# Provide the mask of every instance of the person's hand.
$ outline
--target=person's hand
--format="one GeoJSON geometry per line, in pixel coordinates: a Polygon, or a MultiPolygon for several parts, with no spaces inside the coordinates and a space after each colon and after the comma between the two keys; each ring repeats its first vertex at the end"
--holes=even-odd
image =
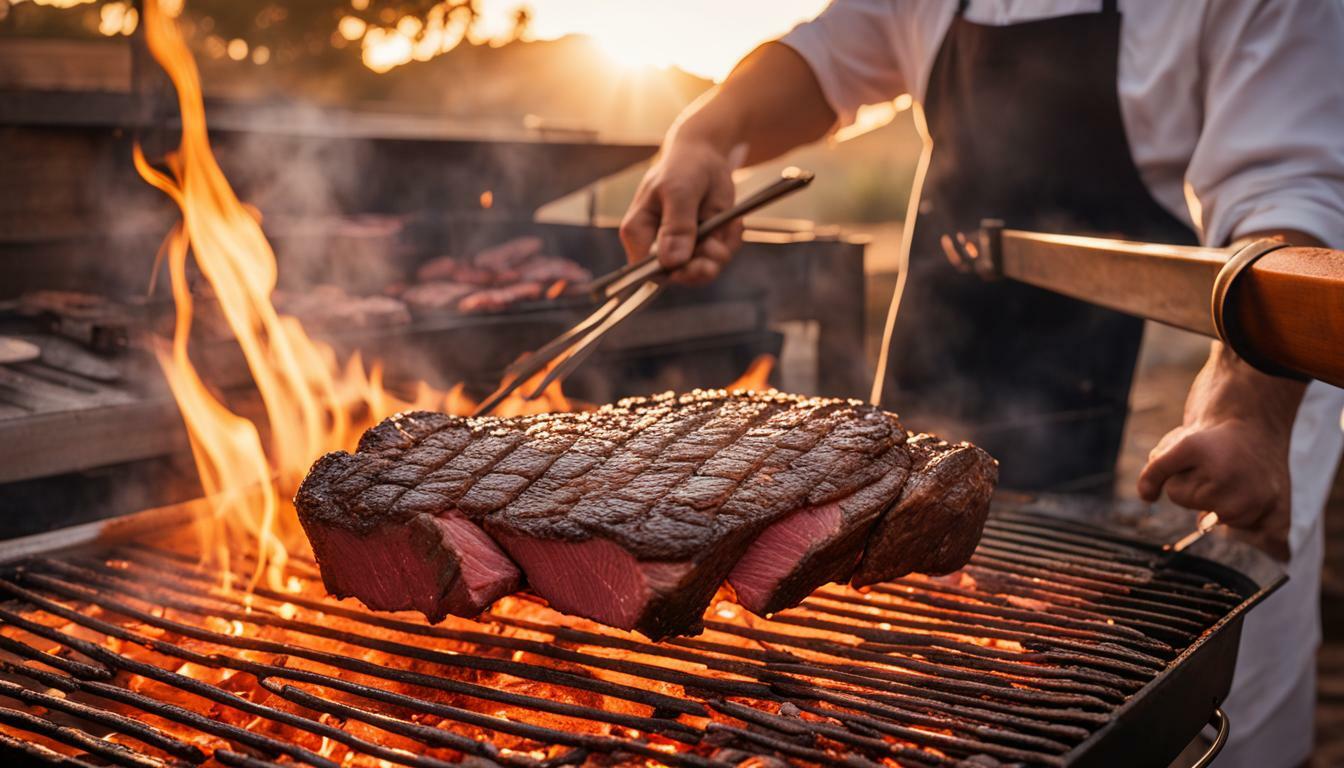
{"type": "Polygon", "coordinates": [[[1292,423],[1306,385],[1300,382],[1273,377],[1258,372],[1218,344],[1192,386],[1185,405],[1184,423],[1164,436],[1151,453],[1137,483],[1140,497],[1154,502],[1164,490],[1170,500],[1187,508],[1217,512],[1220,520],[1240,532],[1242,536],[1279,559],[1289,558],[1288,535],[1291,522],[1291,486],[1288,460],[1292,423]]]}
{"type": "Polygon", "coordinates": [[[642,259],[654,248],[661,264],[674,272],[672,280],[685,283],[701,283],[714,279],[741,243],[742,224],[740,219],[725,224],[697,246],[695,242],[698,222],[732,206],[736,196],[731,172],[736,163],[709,143],[687,138],[672,137],[668,140],[661,155],[642,180],[620,227],[621,239],[630,261],[642,259]]]}

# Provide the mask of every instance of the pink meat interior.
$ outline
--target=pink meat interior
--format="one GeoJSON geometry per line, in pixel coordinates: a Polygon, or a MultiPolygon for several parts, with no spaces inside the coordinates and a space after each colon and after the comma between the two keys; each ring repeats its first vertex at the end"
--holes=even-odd
{"type": "Polygon", "coordinates": [[[736,593],[739,603],[749,611],[760,614],[781,581],[798,566],[809,551],[823,546],[841,532],[842,513],[836,503],[801,509],[774,523],[755,539],[727,578],[736,593]]]}
{"type": "Polygon", "coordinates": [[[545,598],[555,610],[593,619],[614,627],[629,629],[636,624],[650,601],[659,594],[673,590],[691,568],[691,563],[640,562],[616,543],[596,538],[583,541],[546,540],[514,535],[502,535],[497,538],[523,570],[533,591],[545,598]]]}
{"type": "Polygon", "coordinates": [[[458,555],[459,574],[449,593],[454,605],[469,605],[470,613],[461,615],[476,615],[500,598],[515,591],[520,585],[520,574],[516,566],[488,535],[458,511],[453,510],[432,520],[440,532],[444,546],[458,555]]]}
{"type": "Polygon", "coordinates": [[[429,617],[440,617],[446,613],[472,617],[519,586],[519,571],[486,534],[455,510],[441,516],[431,518],[437,539],[425,540],[424,529],[397,523],[383,526],[363,535],[339,528],[327,528],[314,544],[322,561],[341,565],[322,570],[332,592],[344,596],[353,595],[374,610],[417,610],[429,617]],[[454,562],[458,573],[450,579],[454,562]]]}

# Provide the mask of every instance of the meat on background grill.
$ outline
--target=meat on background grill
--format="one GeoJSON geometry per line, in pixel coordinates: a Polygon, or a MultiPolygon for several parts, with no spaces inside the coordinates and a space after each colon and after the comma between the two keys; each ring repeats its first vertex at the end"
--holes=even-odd
{"type": "MultiPolygon", "coordinates": [[[[540,238],[522,236],[484,250],[467,260],[445,255],[425,262],[417,269],[414,283],[385,286],[382,295],[353,296],[337,285],[317,285],[301,290],[276,290],[273,297],[278,310],[299,318],[308,330],[327,331],[386,327],[410,324],[412,315],[469,314],[505,311],[521,303],[557,296],[560,291],[552,287],[559,283],[571,291],[591,281],[592,273],[571,259],[544,254],[540,238]]],[[[201,323],[217,327],[216,338],[231,338],[231,333],[213,302],[203,302],[201,323]]],[[[62,306],[74,305],[81,295],[56,292],[34,293],[33,302],[58,303],[62,306]]]]}
{"type": "Polygon", "coordinates": [[[862,560],[861,573],[884,580],[910,572],[946,573],[963,566],[979,538],[998,469],[981,449],[909,435],[893,415],[854,401],[765,393],[698,392],[629,399],[595,412],[473,419],[423,412],[398,415],[366,432],[356,453],[334,452],[317,461],[298,492],[296,504],[330,592],[382,610],[419,610],[434,622],[449,614],[476,616],[495,600],[518,589],[521,577],[556,609],[657,638],[699,631],[702,613],[726,579],[746,608],[769,613],[795,604],[823,583],[848,581],[862,560]],[[864,547],[874,529],[883,548],[864,547]]]}
{"type": "Polygon", "coordinates": [[[449,310],[466,314],[499,311],[521,302],[541,299],[552,285],[561,283],[570,288],[581,286],[592,279],[591,272],[573,260],[544,254],[542,239],[535,237],[519,237],[483,250],[470,259],[442,256],[426,262],[416,271],[417,285],[409,287],[401,297],[414,309],[423,312],[449,310]]]}
{"type": "Polygon", "coordinates": [[[447,280],[434,280],[416,284],[404,289],[400,294],[400,299],[405,302],[412,312],[423,314],[450,311],[456,311],[459,301],[480,290],[478,286],[447,280]]]}

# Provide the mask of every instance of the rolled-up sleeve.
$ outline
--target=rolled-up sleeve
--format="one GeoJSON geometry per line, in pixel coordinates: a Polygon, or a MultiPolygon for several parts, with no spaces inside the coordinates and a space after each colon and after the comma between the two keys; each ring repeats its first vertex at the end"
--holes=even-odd
{"type": "Polygon", "coordinates": [[[797,26],[779,41],[801,54],[813,71],[829,104],[838,116],[838,126],[853,124],[858,107],[890,100],[908,91],[896,54],[897,46],[893,38],[895,6],[890,0],[832,0],[829,6],[813,20],[797,26]]]}
{"type": "Polygon", "coordinates": [[[1344,247],[1344,4],[1335,0],[1259,0],[1250,2],[1210,4],[1203,34],[1201,62],[1205,73],[1204,125],[1185,177],[1201,206],[1205,242],[1219,246],[1247,233],[1288,228],[1306,232],[1337,248],[1344,247]]]}

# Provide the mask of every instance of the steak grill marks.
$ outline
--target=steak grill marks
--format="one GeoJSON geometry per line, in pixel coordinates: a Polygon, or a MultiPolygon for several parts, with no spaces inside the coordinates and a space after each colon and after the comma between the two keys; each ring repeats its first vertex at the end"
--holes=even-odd
{"type": "Polygon", "coordinates": [[[473,617],[496,599],[517,589],[520,567],[534,591],[560,610],[657,637],[694,632],[717,587],[727,578],[750,609],[763,614],[793,605],[822,582],[847,582],[858,564],[869,529],[877,531],[860,568],[859,583],[872,583],[916,570],[943,574],[965,563],[978,537],[998,470],[990,456],[970,445],[952,446],[932,438],[909,442],[896,417],[856,401],[800,397],[778,393],[698,391],[686,395],[633,398],[593,413],[471,419],[421,412],[398,415],[367,431],[355,455],[337,451],[315,463],[295,502],[331,593],[386,610],[415,608],[436,622],[448,613],[473,617]],[[902,493],[914,456],[925,475],[902,493]]]}
{"type": "Polygon", "coordinates": [[[66,765],[112,764],[145,768],[200,763],[205,756],[229,766],[272,766],[276,761],[337,768],[347,751],[399,765],[438,768],[469,756],[508,766],[560,765],[592,759],[683,766],[727,766],[754,755],[824,765],[866,766],[890,757],[913,766],[943,766],[980,754],[1008,764],[1055,765],[1240,600],[1234,594],[1176,566],[1152,550],[1098,537],[1090,528],[1016,511],[993,516],[965,581],[955,582],[912,577],[876,586],[867,595],[833,586],[770,620],[745,620],[724,603],[701,637],[657,643],[565,618],[525,600],[509,599],[479,620],[430,626],[323,598],[310,565],[302,594],[259,590],[251,598],[215,591],[214,579],[169,550],[135,547],[94,556],[38,559],[0,580],[0,649],[4,656],[0,695],[19,704],[0,704],[0,753],[56,762],[51,745],[64,745],[66,765]]]}

